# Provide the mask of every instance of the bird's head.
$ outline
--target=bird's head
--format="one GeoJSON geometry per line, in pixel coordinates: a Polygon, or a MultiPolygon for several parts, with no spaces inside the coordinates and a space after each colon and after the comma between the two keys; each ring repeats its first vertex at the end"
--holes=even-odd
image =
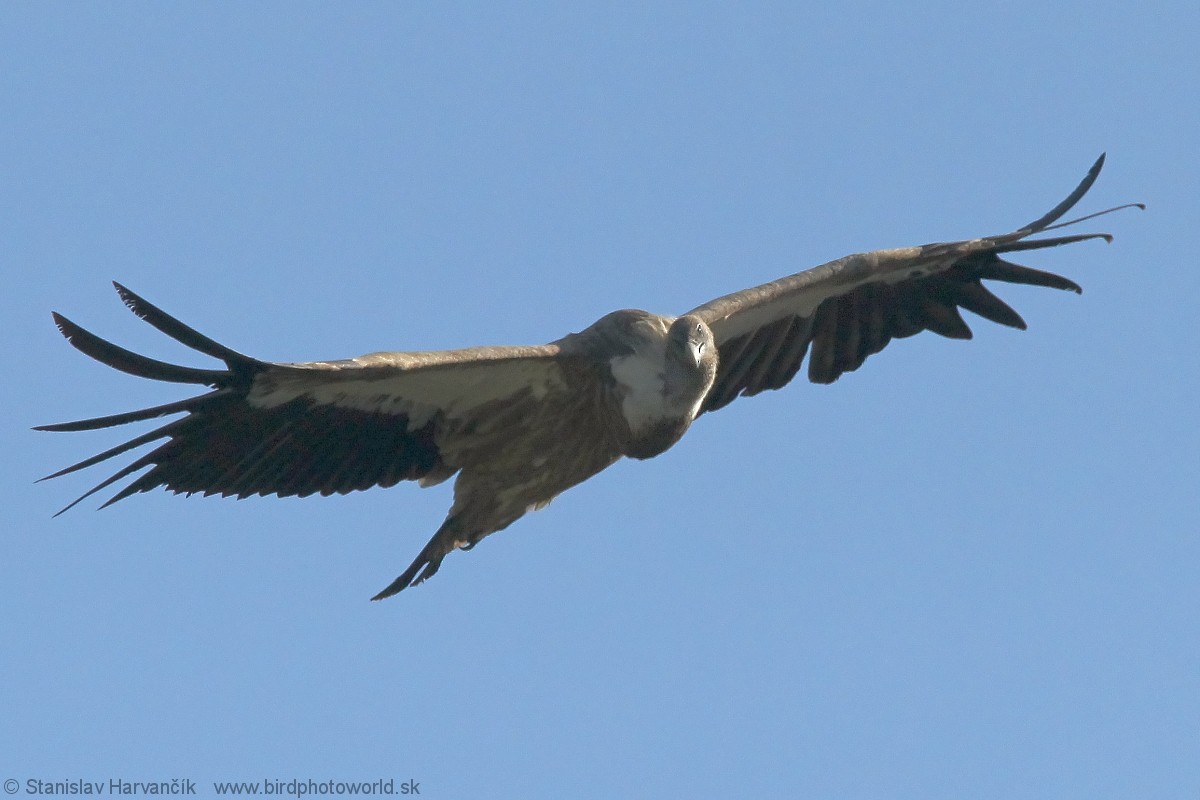
{"type": "Polygon", "coordinates": [[[678,318],[672,323],[668,332],[668,340],[671,347],[685,354],[692,365],[699,367],[706,361],[711,361],[715,356],[716,350],[712,330],[700,317],[693,315],[685,315],[678,318]]]}

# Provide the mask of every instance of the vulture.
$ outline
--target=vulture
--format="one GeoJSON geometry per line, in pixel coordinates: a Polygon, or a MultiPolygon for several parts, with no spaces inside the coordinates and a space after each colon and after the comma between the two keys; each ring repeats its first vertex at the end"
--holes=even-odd
{"type": "Polygon", "coordinates": [[[1024,330],[1024,319],[984,285],[985,280],[1081,292],[1080,286],[1065,277],[1012,263],[1010,255],[1112,236],[1093,232],[1032,238],[1118,209],[1058,222],[1092,186],[1105,162],[1102,154],[1074,191],[1050,211],[1009,234],[854,254],[777,280],[720,297],[675,318],[637,310],[614,310],[585,329],[540,346],[489,346],[429,352],[380,352],[342,360],[284,363],[263,361],[231,349],[193,329],[120,284],[115,289],[134,314],[176,341],[224,364],[216,369],[182,366],[143,356],[108,342],[54,312],[53,320],[72,346],[112,368],[143,378],[209,387],[197,396],[145,409],[36,428],[49,431],[93,430],[181,414],[164,424],[42,479],[57,478],[154,442],[159,443],[63,509],[149,466],[103,505],[159,487],[178,493],[228,496],[340,494],[413,480],[426,487],[457,476],[449,515],[406,570],[372,599],[389,597],[434,575],[449,552],[473,546],[624,457],[648,460],[675,445],[699,415],[722,408],[737,398],[784,387],[807,361],[808,380],[830,384],[893,341],[927,330],[954,339],[972,338],[961,309],[1001,325],[1024,330]]]}

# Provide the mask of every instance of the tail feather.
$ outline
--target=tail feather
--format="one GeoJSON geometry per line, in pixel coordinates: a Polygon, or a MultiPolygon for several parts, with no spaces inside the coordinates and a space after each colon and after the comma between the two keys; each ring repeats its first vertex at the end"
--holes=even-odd
{"type": "Polygon", "coordinates": [[[419,584],[436,574],[445,556],[457,548],[458,533],[455,517],[450,517],[444,522],[408,568],[390,584],[370,600],[375,601],[382,600],[397,594],[405,589],[419,584]]]}

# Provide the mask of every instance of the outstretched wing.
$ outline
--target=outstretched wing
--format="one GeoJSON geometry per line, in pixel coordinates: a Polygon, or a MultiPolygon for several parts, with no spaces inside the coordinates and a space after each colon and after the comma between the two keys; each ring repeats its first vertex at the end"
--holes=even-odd
{"type": "Polygon", "coordinates": [[[1076,189],[1049,213],[1011,233],[969,240],[855,254],[775,281],[718,298],[690,312],[703,318],[713,330],[720,356],[718,376],[701,410],[719,409],[738,397],[784,386],[795,376],[809,350],[808,378],[815,383],[830,383],[846,372],[856,370],[867,357],[882,350],[892,339],[908,337],[927,329],[948,338],[969,339],[973,334],[959,313],[961,307],[996,323],[1020,329],[1027,327],[1021,316],[983,286],[984,279],[1082,292],[1078,285],[1065,277],[1011,263],[1003,257],[1009,253],[1047,248],[1097,238],[1112,240],[1108,233],[1082,234],[1036,239],[1026,237],[1097,216],[1091,215],[1065,223],[1053,224],[1080,200],[1097,178],[1105,159],[1102,154],[1076,189]]]}
{"type": "Polygon", "coordinates": [[[179,342],[225,363],[225,369],[201,369],[171,364],[142,356],[105,341],[55,313],[54,318],[63,335],[80,351],[111,367],[144,378],[209,386],[213,391],[173,403],[111,416],[37,427],[48,431],[81,431],[121,425],[183,412],[184,416],[42,479],[54,478],[88,467],[154,441],[167,440],[115,473],[62,510],[143,468],[151,467],[106,501],[106,506],[132,494],[162,486],[174,492],[244,496],[276,494],[280,496],[343,493],[417,479],[425,485],[447,479],[462,466],[444,451],[447,440],[469,437],[480,416],[502,403],[508,412],[562,385],[556,346],[479,348],[423,353],[378,353],[349,360],[290,364],[264,362],[229,349],[185,325],[117,283],[119,295],[135,314],[179,342]]]}

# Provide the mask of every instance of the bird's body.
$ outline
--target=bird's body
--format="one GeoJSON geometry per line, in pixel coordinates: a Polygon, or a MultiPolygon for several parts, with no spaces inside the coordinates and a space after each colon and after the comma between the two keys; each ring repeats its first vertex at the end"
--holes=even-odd
{"type": "Polygon", "coordinates": [[[985,278],[1080,291],[1066,278],[1009,263],[999,254],[1059,245],[1107,235],[1085,234],[1034,240],[1025,237],[1050,228],[1088,190],[1103,163],[1101,158],[1073,194],[1049,213],[1011,235],[859,254],[711,301],[677,318],[633,310],[612,312],[583,330],[542,346],[473,348],[453,351],[377,353],[340,361],[271,364],[218,345],[118,284],[120,294],[136,315],[191,348],[225,362],[225,370],[198,369],[161,362],[124,350],[55,315],[60,330],[81,352],[140,377],[213,386],[207,394],[165,406],[42,428],[49,430],[86,430],[185,412],[186,416],[48,477],[67,474],[160,438],[167,440],[83,496],[150,466],[105,504],[161,485],[175,492],[238,496],[333,494],[414,480],[427,487],[457,475],[453,503],[445,521],[409,568],[375,598],[387,597],[432,575],[450,551],[468,548],[626,456],[644,460],[676,444],[696,418],[741,396],[781,387],[793,378],[809,349],[809,378],[824,384],[853,369],[892,340],[927,329],[954,338],[971,337],[958,307],[1008,326],[1024,328],[1021,317],[981,285],[985,278]]]}

